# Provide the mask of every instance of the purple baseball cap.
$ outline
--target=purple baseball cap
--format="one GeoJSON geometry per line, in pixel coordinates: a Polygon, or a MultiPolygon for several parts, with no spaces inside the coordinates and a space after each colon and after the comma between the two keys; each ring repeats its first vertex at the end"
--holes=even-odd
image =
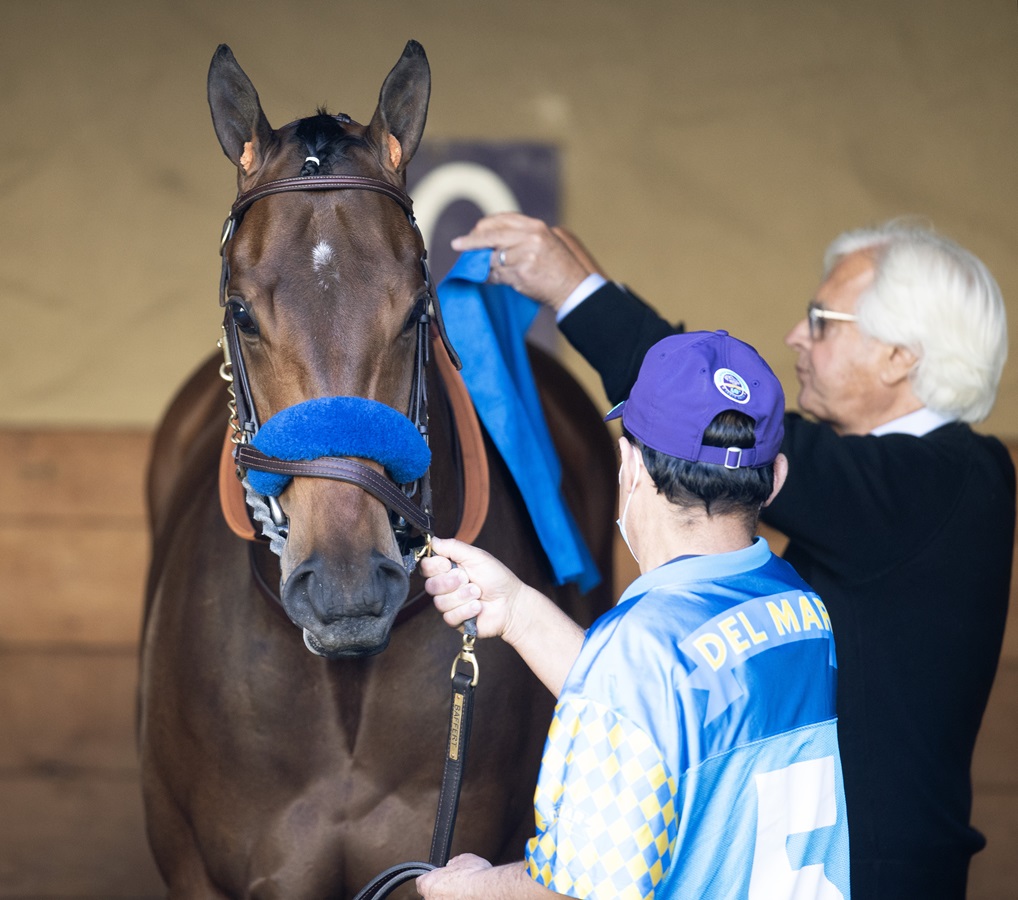
{"type": "Polygon", "coordinates": [[[690,461],[721,465],[730,468],[769,466],[778,454],[783,437],[784,393],[778,378],[753,347],[720,330],[713,332],[690,332],[666,337],[648,350],[628,399],[616,405],[605,417],[605,422],[620,417],[627,430],[644,444],[667,455],[690,461]],[[754,419],[756,443],[753,448],[725,448],[702,445],[703,434],[712,420],[726,409],[742,412],[754,419]]]}

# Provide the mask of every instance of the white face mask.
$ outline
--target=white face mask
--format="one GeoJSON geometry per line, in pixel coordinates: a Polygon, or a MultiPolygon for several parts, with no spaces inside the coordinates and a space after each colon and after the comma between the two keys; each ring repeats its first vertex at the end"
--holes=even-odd
{"type": "MultiPolygon", "coordinates": [[[[620,518],[616,520],[621,536],[631,554],[636,562],[639,563],[639,559],[633,550],[626,531],[625,522],[629,507],[631,501],[638,483],[643,466],[636,459],[637,472],[632,485],[625,502],[620,518]]],[[[622,469],[620,465],[619,476],[619,483],[621,486],[622,478],[622,469]]]]}

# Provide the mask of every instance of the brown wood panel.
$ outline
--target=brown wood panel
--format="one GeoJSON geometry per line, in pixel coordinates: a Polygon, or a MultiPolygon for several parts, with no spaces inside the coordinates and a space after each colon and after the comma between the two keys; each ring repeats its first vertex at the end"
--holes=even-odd
{"type": "Polygon", "coordinates": [[[972,825],[986,837],[986,847],[972,858],[969,880],[968,900],[998,900],[1015,896],[1015,886],[1018,882],[1018,859],[1014,851],[1018,844],[1018,770],[1015,753],[1018,741],[1018,662],[1003,661],[982,722],[972,762],[972,825]]]}
{"type": "Polygon", "coordinates": [[[146,529],[140,521],[90,524],[61,517],[50,519],[31,519],[25,524],[6,523],[0,526],[0,645],[23,642],[41,645],[85,644],[92,645],[136,645],[142,608],[145,571],[149,552],[146,529]]]}
{"type": "Polygon", "coordinates": [[[990,793],[1001,791],[1013,795],[1018,805],[1018,767],[1015,756],[1018,745],[1018,662],[1003,661],[998,670],[978,738],[973,759],[972,772],[974,789],[978,793],[990,793]]]}
{"type": "Polygon", "coordinates": [[[134,777],[138,768],[135,743],[135,701],[137,678],[137,659],[133,650],[114,652],[76,652],[65,648],[54,651],[9,651],[0,653],[0,771],[19,771],[23,773],[69,772],[86,769],[134,777]]]}
{"type": "Polygon", "coordinates": [[[135,743],[136,654],[147,552],[143,483],[150,437],[147,431],[39,431],[0,429],[0,492],[8,514],[0,528],[0,859],[0,898],[156,898],[164,893],[145,839],[135,743]]]}
{"type": "Polygon", "coordinates": [[[0,773],[0,898],[23,900],[71,900],[128,898],[146,900],[165,897],[165,892],[147,846],[137,779],[98,773],[55,774],[47,776],[0,773]]]}
{"type": "MultiPolygon", "coordinates": [[[[987,838],[987,847],[972,858],[967,897],[971,900],[1013,900],[1018,894],[1018,854],[1014,853],[1018,845],[1018,796],[1013,792],[977,792],[974,799],[972,822],[987,838]]],[[[1014,754],[1010,756],[1013,765],[1014,754]]]]}
{"type": "MultiPolygon", "coordinates": [[[[0,493],[10,514],[0,530],[0,898],[156,898],[164,893],[145,841],[134,736],[137,640],[148,551],[142,485],[150,437],[144,431],[0,431],[0,493]]],[[[1018,784],[1015,780],[1016,708],[1018,701],[1018,622],[1011,616],[1003,659],[972,766],[975,789],[974,824],[988,836],[988,848],[973,860],[971,900],[995,900],[1014,884],[1017,872],[1011,850],[1018,839],[1018,784]]],[[[616,588],[620,592],[639,571],[619,538],[616,542],[616,588]]],[[[775,550],[783,549],[783,537],[764,531],[775,550]]]]}
{"type": "Polygon", "coordinates": [[[143,483],[151,437],[148,430],[52,430],[0,429],[0,491],[7,520],[21,522],[42,517],[72,518],[90,520],[129,518],[141,521],[144,514],[143,483]]]}
{"type": "Polygon", "coordinates": [[[1004,660],[999,668],[976,746],[972,767],[973,789],[972,825],[986,836],[987,846],[972,861],[968,900],[1000,900],[1014,895],[1014,885],[1018,883],[1018,858],[1013,851],[1018,845],[1018,769],[1015,752],[1018,742],[1018,662],[1004,660]]]}

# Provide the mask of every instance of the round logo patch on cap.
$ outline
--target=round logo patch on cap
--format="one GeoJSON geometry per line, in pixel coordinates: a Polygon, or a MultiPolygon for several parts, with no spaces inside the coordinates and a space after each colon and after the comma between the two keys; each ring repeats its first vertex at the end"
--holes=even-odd
{"type": "Polygon", "coordinates": [[[731,369],[723,368],[717,370],[714,374],[714,383],[717,389],[725,396],[734,402],[741,404],[747,403],[750,398],[749,386],[743,378],[731,369]]]}

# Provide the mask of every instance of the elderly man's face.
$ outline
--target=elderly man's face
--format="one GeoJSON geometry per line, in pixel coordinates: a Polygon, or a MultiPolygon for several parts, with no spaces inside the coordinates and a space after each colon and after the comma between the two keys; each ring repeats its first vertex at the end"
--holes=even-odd
{"type": "MultiPolygon", "coordinates": [[[[816,340],[811,337],[808,320],[804,317],[786,337],[785,343],[797,352],[796,372],[801,385],[797,403],[801,409],[830,424],[841,434],[864,434],[883,421],[883,413],[886,408],[885,387],[879,379],[883,345],[862,333],[856,322],[827,320],[823,324],[823,335],[816,340]]],[[[872,256],[865,250],[846,255],[834,268],[816,292],[815,301],[823,310],[856,315],[858,298],[873,283],[875,271],[872,256]]]]}

